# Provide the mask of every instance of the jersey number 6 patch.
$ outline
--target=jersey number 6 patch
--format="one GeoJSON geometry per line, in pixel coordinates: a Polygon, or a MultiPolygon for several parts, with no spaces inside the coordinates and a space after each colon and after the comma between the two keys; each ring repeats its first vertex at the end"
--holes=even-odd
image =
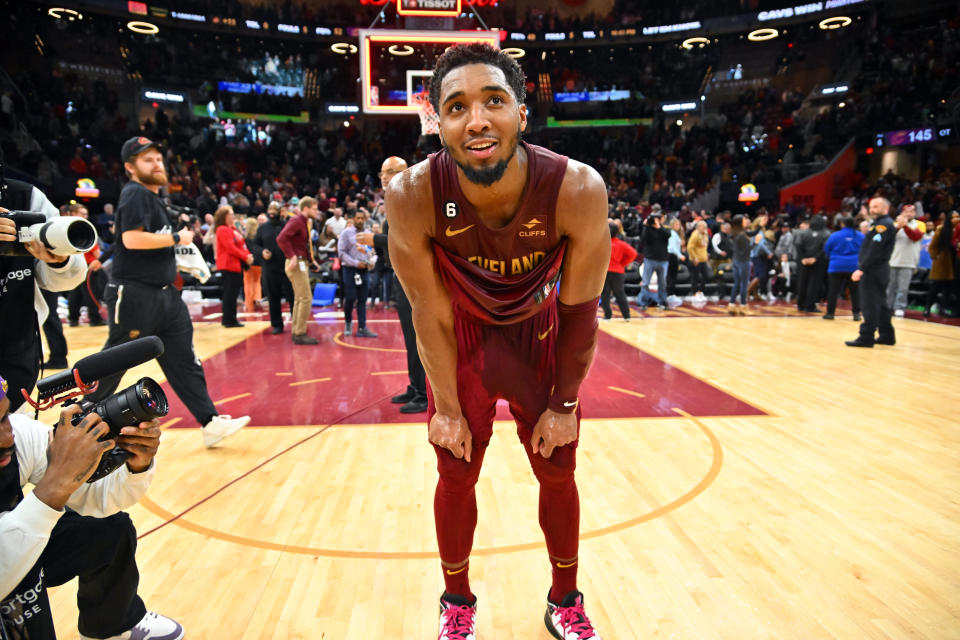
{"type": "Polygon", "coordinates": [[[444,206],[444,211],[447,218],[455,218],[458,214],[459,211],[457,202],[451,200],[446,202],[444,206]]]}

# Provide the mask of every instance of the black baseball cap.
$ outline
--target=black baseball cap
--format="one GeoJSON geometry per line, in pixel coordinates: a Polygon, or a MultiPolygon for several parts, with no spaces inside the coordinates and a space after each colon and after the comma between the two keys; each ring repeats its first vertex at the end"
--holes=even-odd
{"type": "Polygon", "coordinates": [[[121,151],[121,156],[122,162],[126,162],[132,157],[137,155],[151,147],[156,148],[159,152],[160,148],[159,144],[154,142],[144,136],[139,136],[128,139],[123,145],[121,151]]]}

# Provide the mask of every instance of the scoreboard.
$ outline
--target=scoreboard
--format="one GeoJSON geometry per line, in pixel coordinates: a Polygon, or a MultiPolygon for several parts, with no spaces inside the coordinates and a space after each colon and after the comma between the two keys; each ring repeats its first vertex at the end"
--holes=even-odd
{"type": "Polygon", "coordinates": [[[925,127],[890,131],[876,134],[875,143],[876,147],[899,146],[912,144],[938,142],[953,142],[956,138],[956,130],[951,127],[925,127]]]}

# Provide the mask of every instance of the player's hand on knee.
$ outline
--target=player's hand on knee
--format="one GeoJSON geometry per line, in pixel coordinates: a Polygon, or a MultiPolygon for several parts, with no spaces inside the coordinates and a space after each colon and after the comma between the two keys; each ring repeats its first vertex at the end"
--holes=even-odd
{"type": "Polygon", "coordinates": [[[431,419],[428,430],[428,437],[430,442],[451,452],[456,458],[463,459],[467,462],[471,462],[472,442],[472,437],[466,420],[463,416],[455,417],[437,412],[431,419]]]}
{"type": "Polygon", "coordinates": [[[531,439],[531,446],[534,453],[539,453],[545,458],[550,458],[555,448],[567,445],[577,439],[577,420],[576,413],[563,414],[547,409],[542,414],[534,427],[531,439]]]}

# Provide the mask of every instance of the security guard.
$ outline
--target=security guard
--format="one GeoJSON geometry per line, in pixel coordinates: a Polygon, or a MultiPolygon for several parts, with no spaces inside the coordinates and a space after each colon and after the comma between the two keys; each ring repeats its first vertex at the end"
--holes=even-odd
{"type": "Polygon", "coordinates": [[[890,277],[889,261],[894,247],[897,230],[892,219],[889,215],[890,203],[885,197],[874,197],[869,204],[868,212],[874,223],[860,248],[858,260],[858,268],[851,276],[852,281],[861,281],[860,292],[863,321],[860,326],[860,335],[854,340],[846,341],[846,346],[857,347],[872,347],[876,344],[895,345],[895,333],[891,321],[891,309],[886,300],[886,291],[890,277]],[[879,331],[875,340],[874,334],[879,331]]]}
{"type": "MultiPolygon", "coordinates": [[[[130,181],[122,188],[116,213],[116,247],[112,277],[104,296],[108,309],[108,337],[104,349],[141,337],[155,335],[163,341],[165,349],[158,362],[172,388],[201,425],[204,445],[209,448],[249,423],[250,417],[233,418],[228,415],[219,415],[208,393],[203,368],[193,349],[193,325],[187,308],[173,284],[177,271],[174,246],[189,245],[194,238],[190,230],[174,231],[158,196],[159,188],[167,184],[167,176],[159,146],[145,137],[135,137],[126,141],[120,152],[130,181]]],[[[101,378],[97,390],[86,397],[98,403],[113,393],[125,371],[101,378]]]]}

